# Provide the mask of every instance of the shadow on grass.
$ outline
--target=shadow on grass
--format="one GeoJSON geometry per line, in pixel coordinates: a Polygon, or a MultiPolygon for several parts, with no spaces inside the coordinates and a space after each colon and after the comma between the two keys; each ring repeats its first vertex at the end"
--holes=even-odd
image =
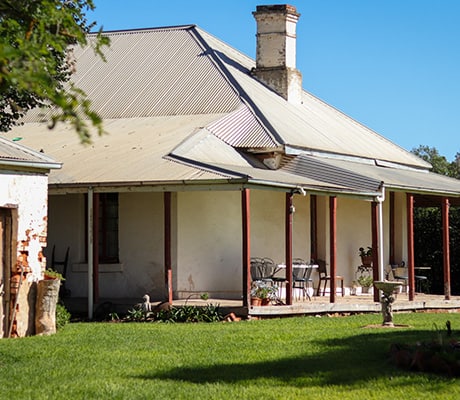
{"type": "MultiPolygon", "coordinates": [[[[430,340],[433,336],[433,332],[429,331],[397,330],[386,330],[377,334],[365,333],[343,339],[339,339],[309,342],[306,338],[305,348],[299,347],[299,356],[254,362],[224,363],[217,363],[213,365],[202,366],[179,367],[136,377],[143,379],[153,379],[182,381],[199,384],[220,382],[229,383],[261,379],[269,379],[274,381],[278,384],[302,387],[311,383],[333,385],[358,384],[374,378],[383,379],[390,379],[397,375],[408,375],[407,371],[398,370],[389,361],[388,351],[391,343],[413,343],[419,340],[430,340]],[[308,349],[309,344],[321,350],[314,354],[309,354],[308,349]]],[[[270,354],[270,344],[266,348],[260,350],[270,354]]]]}

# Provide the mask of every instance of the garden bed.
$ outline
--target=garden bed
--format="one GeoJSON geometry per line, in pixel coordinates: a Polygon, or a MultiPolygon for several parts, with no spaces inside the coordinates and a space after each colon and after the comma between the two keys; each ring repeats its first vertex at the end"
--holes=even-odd
{"type": "Polygon", "coordinates": [[[448,320],[446,324],[447,331],[443,332],[436,330],[436,338],[429,342],[419,342],[412,344],[405,344],[395,343],[390,346],[390,356],[391,360],[397,367],[410,370],[439,374],[455,377],[460,377],[460,341],[451,336],[450,322],[448,320]]]}

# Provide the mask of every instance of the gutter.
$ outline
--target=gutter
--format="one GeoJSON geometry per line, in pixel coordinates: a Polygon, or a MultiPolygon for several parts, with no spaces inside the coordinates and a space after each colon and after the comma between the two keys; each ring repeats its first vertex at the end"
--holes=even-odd
{"type": "Polygon", "coordinates": [[[61,169],[63,164],[61,163],[42,163],[38,162],[20,161],[16,161],[10,160],[6,161],[4,160],[0,160],[0,165],[3,166],[9,166],[20,167],[24,168],[25,167],[29,168],[46,169],[50,170],[53,169],[61,169]]]}

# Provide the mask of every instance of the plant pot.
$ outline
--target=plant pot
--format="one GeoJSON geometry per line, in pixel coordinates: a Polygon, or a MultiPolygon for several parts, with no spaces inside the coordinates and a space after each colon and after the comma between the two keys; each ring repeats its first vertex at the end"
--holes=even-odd
{"type": "Polygon", "coordinates": [[[366,266],[370,266],[372,265],[373,257],[371,256],[361,256],[362,264],[362,265],[366,266]]]}
{"type": "Polygon", "coordinates": [[[262,306],[266,306],[270,304],[270,299],[266,298],[262,298],[264,299],[261,299],[261,304],[262,306]]]}
{"type": "Polygon", "coordinates": [[[251,305],[254,306],[261,306],[262,304],[262,300],[261,298],[253,297],[251,299],[251,305]]]}

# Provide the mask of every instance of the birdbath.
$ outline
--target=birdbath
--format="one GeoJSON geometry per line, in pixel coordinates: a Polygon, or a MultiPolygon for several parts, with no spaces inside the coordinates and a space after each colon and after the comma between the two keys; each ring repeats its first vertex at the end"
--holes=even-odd
{"type": "Polygon", "coordinates": [[[392,309],[392,303],[396,300],[393,294],[395,289],[401,285],[401,283],[396,281],[375,281],[374,284],[375,287],[383,292],[381,299],[383,320],[382,326],[394,327],[392,309]]]}

